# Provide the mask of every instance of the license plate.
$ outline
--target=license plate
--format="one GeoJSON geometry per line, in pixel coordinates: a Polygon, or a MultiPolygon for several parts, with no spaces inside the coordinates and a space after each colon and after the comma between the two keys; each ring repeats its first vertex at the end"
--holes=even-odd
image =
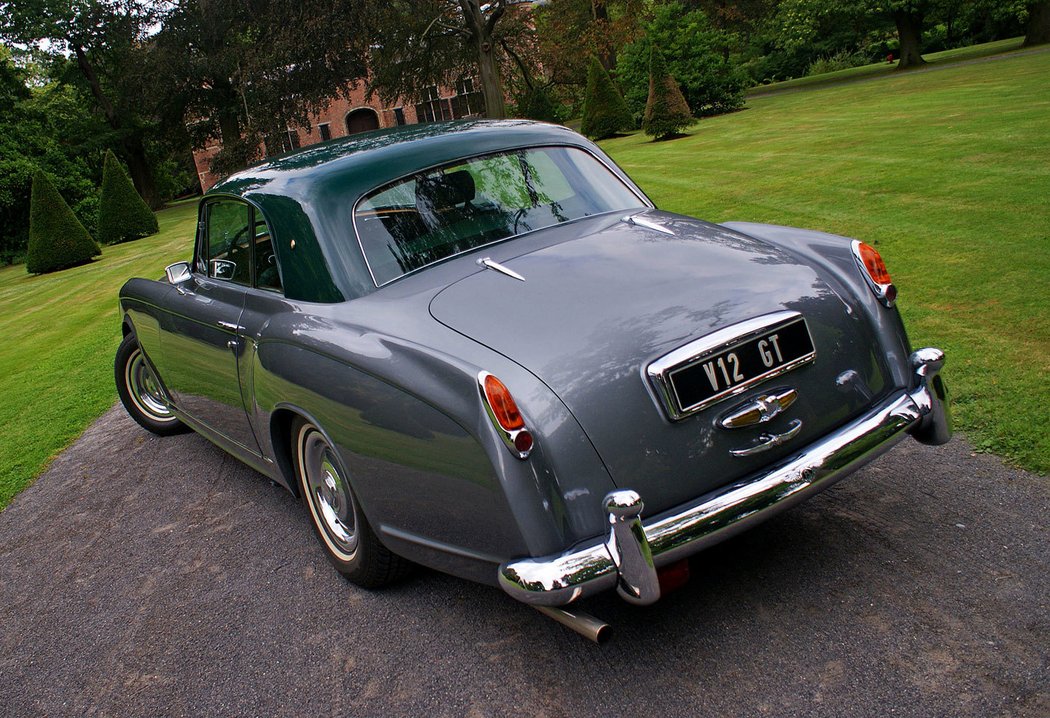
{"type": "Polygon", "coordinates": [[[815,349],[804,318],[796,318],[740,341],[695,358],[683,366],[670,370],[667,374],[679,415],[693,413],[725,397],[739,393],[750,386],[783,373],[815,358],[815,349]]]}

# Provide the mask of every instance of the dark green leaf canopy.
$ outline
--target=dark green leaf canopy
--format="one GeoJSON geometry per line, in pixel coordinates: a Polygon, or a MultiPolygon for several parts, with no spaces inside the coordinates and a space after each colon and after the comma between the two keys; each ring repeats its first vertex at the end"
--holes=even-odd
{"type": "Polygon", "coordinates": [[[31,196],[30,225],[26,271],[35,274],[47,273],[86,263],[101,252],[98,246],[44,173],[38,170],[33,177],[31,196]]]}
{"type": "Polygon", "coordinates": [[[159,232],[158,224],[154,214],[138,194],[119,161],[111,151],[107,151],[104,164],[99,212],[98,231],[99,242],[103,244],[114,244],[140,238],[159,232]]]}
{"type": "Polygon", "coordinates": [[[677,134],[694,122],[690,109],[675,79],[667,70],[665,60],[654,43],[651,47],[649,93],[643,121],[643,129],[646,135],[659,139],[665,139],[677,134]]]}
{"type": "Polygon", "coordinates": [[[594,139],[602,139],[610,137],[621,131],[633,129],[634,121],[623,97],[604,68],[596,58],[592,57],[589,66],[581,132],[588,137],[594,139]]]}

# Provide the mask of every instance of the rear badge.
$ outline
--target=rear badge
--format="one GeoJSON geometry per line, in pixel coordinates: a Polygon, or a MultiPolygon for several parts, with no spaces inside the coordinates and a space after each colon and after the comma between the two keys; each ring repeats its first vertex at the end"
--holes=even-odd
{"type": "Polygon", "coordinates": [[[754,399],[736,407],[723,415],[718,424],[725,429],[733,429],[749,427],[768,422],[792,405],[797,398],[798,394],[796,390],[792,388],[782,387],[761,395],[754,399]]]}

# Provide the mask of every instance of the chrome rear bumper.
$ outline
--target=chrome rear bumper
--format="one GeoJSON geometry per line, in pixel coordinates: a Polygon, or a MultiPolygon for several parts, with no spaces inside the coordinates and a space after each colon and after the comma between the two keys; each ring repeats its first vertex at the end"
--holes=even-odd
{"type": "Polygon", "coordinates": [[[608,516],[610,528],[606,539],[594,539],[559,555],[515,560],[500,565],[498,579],[502,588],[514,598],[529,604],[557,606],[616,586],[621,596],[632,603],[649,604],[661,597],[656,569],[721,541],[821,491],[896,444],[908,431],[921,443],[944,444],[952,435],[945,388],[939,374],[945,356],[937,349],[921,349],[910,356],[918,387],[900,394],[762,474],[732,484],[642,523],[640,516],[643,506],[641,496],[630,490],[615,491],[606,496],[604,508],[608,516]]]}

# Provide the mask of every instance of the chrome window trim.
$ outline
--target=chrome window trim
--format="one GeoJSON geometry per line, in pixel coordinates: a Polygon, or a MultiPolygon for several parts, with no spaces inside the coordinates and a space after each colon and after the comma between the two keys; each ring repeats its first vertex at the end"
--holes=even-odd
{"type": "MultiPolygon", "coordinates": [[[[389,181],[362,194],[355,202],[351,211],[351,225],[364,262],[375,287],[379,288],[446,260],[486,247],[513,239],[522,237],[549,227],[532,230],[493,241],[450,256],[402,274],[381,284],[377,282],[366,252],[363,247],[356,222],[357,213],[360,203],[370,196],[417,175],[477,159],[524,150],[551,148],[574,149],[582,151],[597,161],[609,171],[611,175],[640,200],[647,209],[656,209],[655,205],[637,188],[632,186],[632,182],[623,180],[626,174],[587,148],[573,144],[555,144],[543,143],[534,145],[522,145],[476,155],[468,155],[460,158],[431,165],[418,169],[389,181]]],[[[621,208],[578,218],[556,225],[561,226],[584,219],[622,212],[629,208],[621,208]]]]}
{"type": "Polygon", "coordinates": [[[784,374],[804,364],[814,361],[816,356],[816,344],[801,312],[786,310],[760,316],[731,325],[699,338],[649,363],[645,370],[645,374],[671,420],[677,421],[697,413],[712,405],[730,397],[739,395],[759,383],[784,374]],[[752,378],[740,384],[726,389],[696,404],[686,407],[681,406],[671,378],[673,374],[691,367],[708,356],[760,335],[802,320],[814,351],[752,378]]]}

